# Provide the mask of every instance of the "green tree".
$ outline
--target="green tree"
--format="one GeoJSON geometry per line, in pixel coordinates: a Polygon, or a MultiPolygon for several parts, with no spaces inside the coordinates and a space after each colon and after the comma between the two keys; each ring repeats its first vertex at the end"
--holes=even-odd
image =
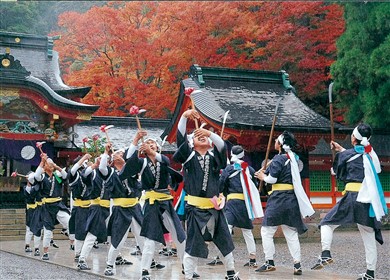
{"type": "Polygon", "coordinates": [[[337,42],[337,46],[338,56],[336,61],[331,67],[331,73],[334,79],[334,88],[337,100],[337,107],[344,112],[345,121],[350,124],[355,124],[362,121],[366,122],[376,128],[388,128],[390,125],[390,99],[389,99],[390,87],[390,3],[345,3],[345,9],[346,31],[337,42]]]}

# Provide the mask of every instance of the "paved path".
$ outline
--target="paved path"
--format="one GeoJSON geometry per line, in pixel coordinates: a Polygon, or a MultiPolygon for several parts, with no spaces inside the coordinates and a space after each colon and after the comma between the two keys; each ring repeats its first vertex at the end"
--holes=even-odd
{"type": "MultiPolygon", "coordinates": [[[[118,279],[135,280],[140,278],[140,256],[131,256],[130,253],[136,244],[133,238],[129,238],[122,254],[135,264],[128,266],[117,266],[115,277],[107,277],[103,275],[108,246],[100,244],[98,249],[93,249],[87,261],[92,271],[84,272],[78,271],[73,260],[73,251],[69,251],[69,243],[65,240],[58,240],[59,249],[50,248],[50,261],[43,261],[29,253],[24,253],[24,241],[6,241],[0,242],[0,264],[0,279],[8,280],[19,279],[76,279],[80,280],[99,279],[118,279]]],[[[315,261],[320,252],[320,243],[301,243],[302,253],[303,276],[293,276],[291,259],[285,242],[277,243],[275,260],[277,271],[266,273],[257,273],[252,269],[244,268],[243,265],[247,260],[245,244],[240,240],[235,239],[236,247],[234,254],[236,262],[236,268],[242,280],[289,279],[300,280],[315,279],[321,280],[330,279],[356,279],[359,273],[365,272],[365,262],[364,251],[359,232],[355,231],[349,232],[335,232],[332,254],[336,262],[320,271],[311,271],[310,267],[315,261]]],[[[160,256],[156,252],[156,259],[167,267],[163,269],[151,271],[152,279],[176,280],[185,279],[181,273],[181,264],[177,257],[170,257],[160,256]]],[[[378,246],[379,259],[378,260],[377,279],[390,279],[390,231],[384,231],[386,245],[378,246]]],[[[199,259],[198,272],[201,276],[200,280],[224,279],[225,271],[224,266],[209,266],[205,264],[210,260],[199,259]]],[[[213,245],[210,245],[210,258],[218,253],[213,245]]],[[[257,252],[262,252],[261,242],[257,239],[257,252]]],[[[262,263],[262,254],[257,260],[262,263]]]]}

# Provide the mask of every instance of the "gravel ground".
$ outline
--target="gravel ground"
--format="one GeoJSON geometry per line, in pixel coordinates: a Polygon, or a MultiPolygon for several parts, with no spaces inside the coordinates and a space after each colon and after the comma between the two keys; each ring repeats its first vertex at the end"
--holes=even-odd
{"type": "MultiPolygon", "coordinates": [[[[24,279],[54,279],[58,280],[75,278],[75,270],[70,268],[8,253],[0,250],[0,279],[9,280],[24,279]]],[[[355,276],[366,271],[364,248],[359,231],[339,231],[335,230],[331,253],[336,262],[324,268],[325,271],[347,276],[355,276]]],[[[385,279],[390,280],[390,230],[383,231],[385,245],[377,245],[378,253],[378,259],[376,275],[377,279],[385,279]]],[[[304,270],[308,270],[315,262],[321,251],[320,242],[301,242],[302,264],[304,270]]],[[[278,238],[276,245],[275,265],[278,266],[292,268],[292,260],[285,242],[283,238],[278,238]]],[[[236,248],[234,252],[234,256],[236,260],[244,260],[248,257],[245,244],[235,237],[236,248]]],[[[103,279],[111,279],[97,275],[93,275],[83,272],[83,276],[77,275],[78,280],[103,279]]],[[[256,240],[257,245],[258,259],[259,264],[263,262],[263,257],[261,241],[256,240]]],[[[217,255],[217,251],[214,245],[210,245],[210,250],[209,259],[217,255]]],[[[131,240],[129,245],[133,245],[135,240],[131,240]]],[[[200,262],[206,262],[205,259],[200,262]]]]}

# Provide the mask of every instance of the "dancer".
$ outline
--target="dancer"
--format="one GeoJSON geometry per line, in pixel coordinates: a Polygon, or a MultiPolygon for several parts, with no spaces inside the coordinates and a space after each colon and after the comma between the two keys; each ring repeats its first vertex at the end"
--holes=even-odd
{"type": "Polygon", "coordinates": [[[71,190],[71,196],[74,201],[69,222],[69,233],[75,236],[75,248],[74,252],[75,256],[75,262],[78,262],[84,240],[87,234],[85,227],[85,224],[88,217],[89,208],[91,203],[89,197],[88,187],[91,188],[91,182],[90,177],[88,181],[88,176],[92,171],[92,169],[87,169],[88,162],[91,158],[91,154],[84,154],[83,156],[76,159],[76,162],[71,169],[68,175],[69,181],[69,186],[71,190]]]}
{"type": "Polygon", "coordinates": [[[194,271],[197,265],[198,258],[207,258],[208,254],[208,249],[205,241],[213,241],[224,257],[227,274],[227,279],[239,279],[238,275],[235,271],[233,253],[234,246],[225,217],[222,210],[223,202],[222,196],[220,196],[221,190],[218,183],[221,169],[225,168],[227,160],[225,143],[218,135],[208,130],[201,128],[195,130],[193,134],[187,136],[186,131],[187,123],[187,119],[199,119],[199,113],[193,109],[184,112],[179,121],[177,136],[177,141],[178,149],[174,155],[174,160],[178,162],[182,163],[185,183],[184,188],[188,199],[186,207],[187,237],[184,260],[185,279],[192,279],[194,271]],[[211,145],[210,139],[214,144],[214,148],[211,145]]]}
{"type": "Polygon", "coordinates": [[[256,184],[258,182],[254,176],[255,170],[244,161],[242,160],[245,154],[244,150],[241,146],[237,145],[232,147],[231,152],[231,164],[224,169],[220,178],[220,183],[227,197],[227,201],[225,209],[225,215],[227,219],[230,233],[234,227],[241,228],[242,232],[247,248],[249,255],[249,261],[243,265],[246,267],[257,267],[256,256],[256,246],[252,231],[253,227],[252,219],[263,217],[263,212],[260,197],[256,184]]]}
{"type": "Polygon", "coordinates": [[[336,174],[336,178],[345,182],[345,192],[342,198],[327,214],[320,223],[322,252],[317,262],[312,268],[315,270],[321,269],[326,265],[332,263],[333,259],[330,252],[334,231],[338,226],[343,225],[357,224],[359,230],[363,240],[365,250],[367,271],[357,279],[374,279],[377,260],[377,254],[376,241],[383,245],[383,240],[380,229],[381,225],[380,220],[387,212],[387,207],[384,199],[383,190],[377,174],[381,172],[380,162],[375,152],[371,146],[369,140],[372,134],[372,130],[370,126],[366,124],[360,124],[353,131],[351,137],[351,142],[354,147],[346,150],[336,142],[331,141],[331,148],[337,152],[332,170],[336,174]]]}
{"type": "Polygon", "coordinates": [[[39,185],[35,184],[34,172],[29,172],[27,175],[27,184],[24,188],[23,192],[25,197],[26,205],[26,224],[25,247],[25,252],[27,253],[32,252],[30,245],[32,237],[34,241],[34,246],[35,252],[39,252],[40,242],[40,233],[37,237],[32,230],[34,223],[39,223],[39,220],[34,219],[34,217],[39,218],[39,216],[33,214],[37,209],[38,205],[35,198],[39,192],[39,185]]]}
{"type": "Polygon", "coordinates": [[[276,270],[274,259],[275,250],[274,241],[274,235],[279,225],[281,226],[284,235],[286,239],[289,250],[294,262],[293,271],[294,275],[302,275],[301,260],[301,250],[298,235],[307,231],[307,227],[303,222],[301,216],[305,217],[313,215],[314,211],[307,196],[304,191],[302,185],[297,162],[297,155],[292,151],[295,149],[297,142],[293,134],[285,130],[275,141],[275,149],[280,153],[274,156],[274,157],[266,171],[262,169],[254,174],[257,178],[269,184],[272,184],[272,192],[267,200],[267,204],[261,230],[262,243],[266,261],[261,267],[255,270],[257,272],[266,272],[276,270]]]}
{"type": "MultiPolygon", "coordinates": [[[[68,209],[64,204],[61,197],[62,195],[63,182],[67,177],[66,171],[57,165],[43,152],[41,155],[41,161],[34,175],[35,180],[40,183],[40,188],[43,199],[43,225],[44,229],[43,246],[43,251],[42,260],[49,260],[49,250],[50,242],[53,237],[53,230],[57,222],[57,221],[61,224],[63,228],[68,229],[69,220],[70,218],[70,213],[68,209]]],[[[69,236],[71,247],[73,244],[73,237],[69,236]]]]}
{"type": "Polygon", "coordinates": [[[172,200],[173,199],[168,188],[171,182],[173,176],[169,176],[172,171],[169,166],[170,162],[166,156],[159,153],[160,148],[155,139],[149,138],[142,142],[138,151],[138,141],[147,136],[147,132],[139,129],[128,152],[129,156],[129,163],[137,167],[141,179],[142,189],[146,191],[144,196],[145,202],[143,210],[144,212],[144,220],[142,224],[141,236],[145,237],[144,245],[141,264],[142,270],[142,280],[150,280],[149,269],[152,263],[155,249],[155,241],[165,245],[164,233],[170,232],[173,239],[176,245],[179,258],[183,263],[183,259],[185,244],[185,233],[182,227],[179,219],[173,207],[172,200]],[[146,156],[141,159],[138,154],[146,156]]]}
{"type": "Polygon", "coordinates": [[[100,157],[96,158],[94,164],[87,168],[85,176],[87,180],[91,180],[91,187],[89,195],[91,202],[89,209],[88,217],[86,221],[86,229],[87,233],[81,250],[77,267],[81,270],[90,270],[90,269],[86,261],[96,241],[103,242],[107,241],[107,225],[110,213],[110,190],[106,187],[106,183],[99,169],[105,170],[107,163],[107,157],[100,157]]]}
{"type": "MultiPolygon", "coordinates": [[[[106,187],[110,190],[110,196],[113,202],[112,212],[108,224],[107,230],[108,236],[111,236],[111,245],[108,253],[107,262],[107,266],[104,272],[105,276],[110,276],[114,275],[114,264],[119,265],[129,265],[133,263],[125,259],[120,255],[120,251],[123,247],[127,239],[130,228],[134,235],[138,237],[137,240],[144,241],[140,238],[141,226],[143,219],[141,208],[139,204],[139,198],[141,195],[141,187],[137,179],[137,172],[131,167],[129,161],[127,164],[123,157],[124,152],[121,149],[113,153],[111,164],[100,170],[106,183],[106,187]]],[[[109,157],[106,151],[103,157],[109,157]]],[[[110,150],[110,146],[106,150],[110,150]]]]}

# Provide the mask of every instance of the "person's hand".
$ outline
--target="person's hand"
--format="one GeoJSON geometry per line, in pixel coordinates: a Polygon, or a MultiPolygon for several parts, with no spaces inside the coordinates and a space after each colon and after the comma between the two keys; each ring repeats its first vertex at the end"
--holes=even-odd
{"type": "Polygon", "coordinates": [[[335,152],[340,152],[345,150],[341,145],[334,141],[331,141],[330,144],[331,149],[337,151],[335,152]]]}
{"type": "Polygon", "coordinates": [[[190,109],[188,110],[183,113],[183,117],[186,117],[184,118],[195,120],[193,119],[198,119],[200,118],[199,114],[196,110],[192,109],[190,109]]]}
{"type": "Polygon", "coordinates": [[[258,170],[258,171],[254,173],[254,177],[255,177],[260,180],[263,181],[266,175],[265,174],[263,169],[262,169],[258,170]]]}
{"type": "Polygon", "coordinates": [[[108,142],[105,146],[105,154],[110,154],[111,152],[112,145],[111,142],[108,142]]]}
{"type": "Polygon", "coordinates": [[[205,137],[209,137],[211,134],[212,133],[208,130],[203,128],[199,128],[194,131],[194,137],[196,138],[205,137]]]}

